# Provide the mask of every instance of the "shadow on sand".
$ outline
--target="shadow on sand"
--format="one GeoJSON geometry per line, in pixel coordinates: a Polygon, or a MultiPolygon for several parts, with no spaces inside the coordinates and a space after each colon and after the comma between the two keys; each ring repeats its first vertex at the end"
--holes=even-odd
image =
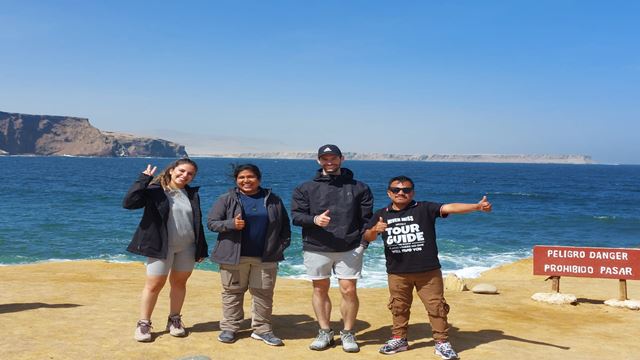
{"type": "MultiPolygon", "coordinates": [[[[543,346],[552,347],[569,351],[570,347],[544,342],[517,337],[506,334],[502,330],[486,329],[475,331],[460,331],[457,327],[451,326],[449,334],[455,349],[459,352],[474,348],[480,345],[501,340],[506,340],[522,342],[543,346]]],[[[425,339],[425,341],[414,342],[410,348],[415,349],[434,346],[435,342],[431,337],[431,328],[429,324],[421,323],[423,324],[410,324],[408,331],[408,340],[413,341],[425,339]]],[[[374,345],[380,346],[390,337],[391,331],[390,326],[385,326],[380,328],[361,333],[358,337],[361,346],[374,345]]]]}
{"type": "Polygon", "coordinates": [[[37,302],[35,303],[20,303],[0,304],[0,314],[24,311],[37,309],[44,308],[70,308],[82,306],[83,305],[66,303],[60,304],[50,304],[37,302]]]}

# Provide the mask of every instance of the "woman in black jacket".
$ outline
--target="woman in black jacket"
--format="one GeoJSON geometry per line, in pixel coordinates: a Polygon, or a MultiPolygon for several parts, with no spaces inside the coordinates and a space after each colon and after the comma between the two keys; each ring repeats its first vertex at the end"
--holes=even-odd
{"type": "Polygon", "coordinates": [[[180,314],[186,292],[186,283],[191,274],[195,264],[205,258],[208,252],[203,230],[198,187],[188,186],[198,172],[195,161],[185,158],[173,162],[154,179],[156,168],[148,165],[131,187],[123,200],[123,208],[134,209],[144,208],[143,216],[127,250],[134,253],[148,257],[146,267],[146,280],[142,295],[140,317],[134,335],[135,340],[144,342],[151,341],[151,316],[159,294],[168,277],[171,285],[170,296],[170,311],[167,323],[167,331],[174,336],[187,336],[180,314]]]}
{"type": "Polygon", "coordinates": [[[236,165],[233,171],[236,187],[231,189],[216,201],[209,212],[207,223],[209,229],[218,233],[218,241],[212,255],[212,260],[220,265],[220,274],[222,285],[223,318],[220,322],[221,332],[218,337],[219,342],[231,343],[236,340],[235,335],[244,317],[243,304],[244,294],[248,289],[252,295],[252,337],[273,346],[283,345],[283,341],[273,334],[271,323],[274,290],[279,261],[284,260],[283,252],[289,246],[291,233],[288,215],[281,199],[270,190],[261,187],[261,172],[257,166],[250,164],[236,165]]]}

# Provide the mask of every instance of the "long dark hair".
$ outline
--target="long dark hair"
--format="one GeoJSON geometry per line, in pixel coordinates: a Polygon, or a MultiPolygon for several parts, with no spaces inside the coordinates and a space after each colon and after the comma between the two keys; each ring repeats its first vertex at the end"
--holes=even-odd
{"type": "Polygon", "coordinates": [[[192,165],[195,169],[197,174],[198,168],[196,163],[192,160],[188,158],[181,158],[171,163],[155,177],[152,181],[152,183],[159,183],[164,189],[168,189],[171,181],[171,176],[170,171],[180,165],[184,164],[188,164],[192,165]]]}

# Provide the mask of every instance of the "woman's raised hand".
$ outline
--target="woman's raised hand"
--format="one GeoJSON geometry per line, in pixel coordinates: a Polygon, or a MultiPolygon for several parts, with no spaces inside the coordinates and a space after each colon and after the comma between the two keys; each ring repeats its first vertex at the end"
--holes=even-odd
{"type": "Polygon", "coordinates": [[[157,169],[157,167],[155,166],[152,167],[151,164],[148,164],[146,170],[143,171],[143,174],[150,176],[154,176],[153,175],[157,169]]]}

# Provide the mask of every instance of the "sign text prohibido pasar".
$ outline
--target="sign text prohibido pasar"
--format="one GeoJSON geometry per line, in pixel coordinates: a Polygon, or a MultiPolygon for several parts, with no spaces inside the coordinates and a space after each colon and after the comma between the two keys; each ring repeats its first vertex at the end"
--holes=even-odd
{"type": "Polygon", "coordinates": [[[614,248],[575,247],[555,246],[542,246],[538,245],[533,248],[534,275],[561,276],[620,279],[629,280],[640,280],[640,249],[614,248]]]}

